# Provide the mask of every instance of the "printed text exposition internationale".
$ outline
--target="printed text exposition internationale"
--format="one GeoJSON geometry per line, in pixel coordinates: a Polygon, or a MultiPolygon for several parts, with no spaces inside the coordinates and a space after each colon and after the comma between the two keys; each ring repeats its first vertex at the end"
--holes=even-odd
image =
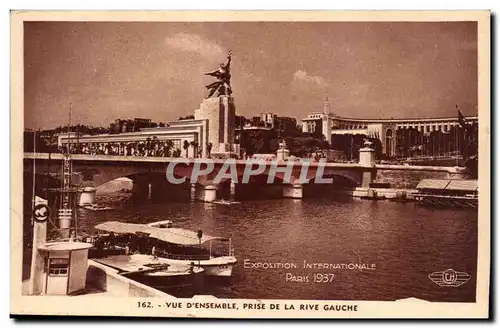
{"type": "Polygon", "coordinates": [[[306,269],[333,270],[376,270],[376,264],[372,263],[327,263],[309,262],[305,260],[300,264],[293,262],[253,262],[249,259],[245,259],[243,265],[244,269],[297,269],[301,268],[306,269]]]}

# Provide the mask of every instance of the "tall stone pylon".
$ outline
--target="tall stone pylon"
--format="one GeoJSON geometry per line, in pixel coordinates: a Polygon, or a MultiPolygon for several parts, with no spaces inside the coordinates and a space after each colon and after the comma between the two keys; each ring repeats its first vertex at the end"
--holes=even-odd
{"type": "Polygon", "coordinates": [[[325,99],[323,113],[329,115],[330,113],[331,107],[330,102],[328,97],[325,99]]]}
{"type": "Polygon", "coordinates": [[[219,95],[221,96],[204,99],[200,105],[200,108],[195,110],[195,120],[207,120],[208,129],[207,130],[207,145],[209,142],[212,146],[211,151],[212,154],[219,153],[229,153],[233,151],[234,137],[235,108],[233,96],[219,95]]]}
{"type": "Polygon", "coordinates": [[[325,99],[325,100],[322,118],[322,132],[324,136],[326,141],[330,144],[331,144],[332,127],[332,123],[330,117],[330,113],[331,107],[330,102],[328,98],[325,99]]]}

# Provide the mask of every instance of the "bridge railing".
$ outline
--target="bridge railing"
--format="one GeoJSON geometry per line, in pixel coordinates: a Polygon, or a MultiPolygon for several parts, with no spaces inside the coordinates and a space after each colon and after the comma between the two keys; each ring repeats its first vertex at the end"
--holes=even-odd
{"type": "MultiPolygon", "coordinates": [[[[105,155],[72,154],[71,156],[74,161],[90,161],[94,162],[98,161],[115,162],[130,162],[159,163],[169,163],[173,162],[186,164],[211,162],[215,164],[224,164],[227,160],[221,159],[199,158],[160,157],[105,155]]],[[[466,169],[462,167],[430,166],[402,164],[376,164],[371,168],[379,170],[395,170],[441,172],[456,173],[461,173],[466,169]]],[[[299,165],[306,162],[311,166],[318,166],[323,165],[332,168],[363,168],[357,163],[333,162],[320,162],[305,159],[304,161],[293,161],[299,165]]],[[[64,154],[54,153],[24,153],[24,159],[47,160],[62,160],[64,154]]],[[[271,161],[269,162],[264,160],[260,161],[255,159],[245,160],[229,159],[238,165],[244,165],[248,163],[264,163],[267,165],[275,164],[282,165],[289,165],[287,161],[271,161]]]]}

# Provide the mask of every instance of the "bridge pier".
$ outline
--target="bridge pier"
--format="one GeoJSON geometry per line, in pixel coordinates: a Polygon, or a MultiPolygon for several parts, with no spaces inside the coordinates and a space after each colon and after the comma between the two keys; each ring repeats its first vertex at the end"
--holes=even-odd
{"type": "Polygon", "coordinates": [[[303,185],[301,184],[287,184],[282,186],[282,197],[284,198],[288,198],[299,199],[303,198],[303,185]]]}
{"type": "Polygon", "coordinates": [[[211,202],[215,200],[216,200],[217,194],[217,187],[213,185],[209,185],[205,186],[201,185],[196,185],[195,190],[195,200],[206,202],[211,202]]]}
{"type": "Polygon", "coordinates": [[[376,180],[377,173],[376,169],[367,169],[362,172],[361,185],[361,187],[369,187],[371,182],[372,182],[376,180]]]}
{"type": "Polygon", "coordinates": [[[191,202],[194,202],[196,199],[196,195],[197,185],[196,183],[192,183],[191,185],[190,183],[190,198],[191,202]]]}
{"type": "Polygon", "coordinates": [[[230,190],[229,195],[230,193],[230,198],[234,200],[236,196],[236,181],[231,180],[230,185],[230,190]]]}
{"type": "Polygon", "coordinates": [[[238,189],[242,186],[235,181],[229,181],[225,181],[214,185],[210,185],[204,186],[198,185],[195,189],[195,194],[194,199],[209,202],[218,199],[235,200],[238,193],[238,189]],[[212,187],[215,188],[215,194],[213,194],[212,187]]]}
{"type": "Polygon", "coordinates": [[[88,187],[84,187],[80,194],[79,203],[79,205],[94,204],[96,203],[96,193],[97,189],[96,188],[87,186],[88,187]]]}
{"type": "Polygon", "coordinates": [[[365,168],[362,173],[361,182],[361,187],[369,187],[370,183],[376,180],[375,157],[375,150],[371,148],[371,142],[365,142],[365,146],[359,150],[359,165],[365,168]]]}

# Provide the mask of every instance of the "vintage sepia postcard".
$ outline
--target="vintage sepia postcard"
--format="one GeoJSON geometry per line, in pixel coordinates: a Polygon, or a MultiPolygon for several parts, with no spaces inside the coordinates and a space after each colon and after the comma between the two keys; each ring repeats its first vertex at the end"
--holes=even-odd
{"type": "Polygon", "coordinates": [[[106,11],[20,11],[11,13],[11,197],[11,316],[35,315],[233,318],[483,318],[489,317],[490,261],[490,11],[256,11],[106,11]]]}

